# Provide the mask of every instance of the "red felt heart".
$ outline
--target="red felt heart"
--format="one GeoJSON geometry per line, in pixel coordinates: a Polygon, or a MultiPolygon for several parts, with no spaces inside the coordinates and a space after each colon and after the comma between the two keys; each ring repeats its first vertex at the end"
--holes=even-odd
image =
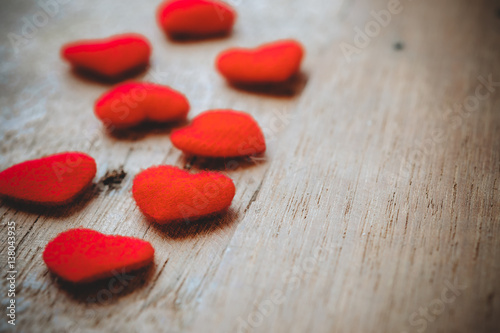
{"type": "Polygon", "coordinates": [[[221,173],[211,172],[203,172],[192,174],[172,166],[156,166],[144,170],[135,177],[133,185],[133,196],[138,206],[144,214],[159,223],[182,220],[189,221],[220,212],[229,207],[235,194],[235,186],[231,179],[221,173]]]}
{"type": "Polygon", "coordinates": [[[289,79],[299,70],[304,53],[302,45],[296,41],[292,40],[283,40],[263,45],[255,49],[235,48],[230,49],[223,52],[219,55],[216,61],[216,66],[219,72],[229,81],[234,83],[251,84],[257,84],[280,83],[289,79]]]}
{"type": "Polygon", "coordinates": [[[189,110],[189,103],[185,96],[178,92],[168,87],[150,83],[130,81],[119,85],[104,94],[96,101],[94,110],[97,117],[109,126],[116,128],[125,128],[134,126],[146,120],[154,122],[166,122],[184,120],[189,110]]]}
{"type": "Polygon", "coordinates": [[[49,270],[65,280],[75,283],[86,283],[109,277],[119,273],[124,273],[144,267],[153,262],[154,250],[149,242],[136,238],[110,235],[106,235],[90,229],[77,228],[63,232],[47,244],[43,253],[43,259],[49,270]]]}
{"type": "Polygon", "coordinates": [[[236,13],[230,6],[220,1],[206,0],[167,0],[158,8],[157,19],[159,24],[165,31],[169,35],[174,38],[181,37],[205,37],[226,34],[230,32],[234,24],[236,13]]]}
{"type": "Polygon", "coordinates": [[[13,199],[35,203],[49,205],[55,205],[67,203],[73,199],[80,193],[90,184],[96,173],[96,164],[93,158],[85,154],[77,152],[71,152],[67,153],[62,153],[24,162],[13,166],[5,170],[0,173],[0,195],[13,199]]]}
{"type": "Polygon", "coordinates": [[[256,121],[248,114],[232,110],[213,110],[202,113],[192,120],[191,124],[172,133],[171,140],[174,145],[185,153],[195,155],[209,157],[233,157],[254,155],[264,152],[266,148],[264,136],[256,121]]]}
{"type": "Polygon", "coordinates": [[[92,72],[109,79],[115,79],[128,72],[137,68],[144,67],[148,64],[151,52],[151,47],[149,42],[144,36],[137,34],[123,34],[109,37],[109,38],[89,40],[81,40],[66,44],[62,47],[61,52],[62,57],[68,61],[76,68],[92,72]]]}

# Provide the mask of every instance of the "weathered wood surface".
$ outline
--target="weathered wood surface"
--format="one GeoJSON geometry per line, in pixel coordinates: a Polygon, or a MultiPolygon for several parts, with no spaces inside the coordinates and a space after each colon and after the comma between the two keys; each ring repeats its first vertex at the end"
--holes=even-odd
{"type": "MultiPolygon", "coordinates": [[[[6,267],[7,221],[15,221],[17,228],[17,323],[15,332],[491,332],[500,331],[500,83],[486,88],[479,77],[500,81],[500,1],[401,1],[402,10],[348,62],[340,49],[343,42],[354,45],[355,27],[363,28],[374,19],[369,12],[388,8],[388,0],[232,1],[240,15],[234,33],[228,38],[199,42],[175,43],[166,39],[155,23],[154,14],[158,1],[94,1],[60,3],[55,14],[14,50],[6,34],[22,34],[23,25],[42,9],[35,1],[4,1],[1,6],[0,125],[0,170],[21,161],[57,152],[75,150],[90,153],[99,165],[94,187],[75,206],[61,210],[20,209],[1,202],[1,267],[6,267]],[[93,102],[108,86],[78,77],[58,57],[59,46],[74,39],[104,36],[126,31],[142,32],[154,43],[152,66],[140,78],[166,84],[186,93],[192,105],[191,117],[209,108],[232,108],[251,112],[265,130],[269,148],[263,160],[243,163],[229,174],[238,188],[231,210],[226,215],[200,223],[167,228],[153,226],[139,212],[130,193],[133,176],[147,166],[165,163],[195,169],[224,167],[207,161],[187,160],[169,141],[170,128],[137,131],[118,138],[107,133],[92,112],[93,102]],[[125,288],[103,284],[81,291],[62,284],[48,272],[41,258],[44,245],[58,233],[79,225],[103,232],[142,237],[156,248],[155,263],[149,270],[123,279],[125,288]],[[230,88],[215,72],[213,62],[218,52],[232,45],[251,46],[287,36],[301,40],[308,50],[301,77],[281,95],[249,92],[230,88]],[[462,103],[470,103],[474,107],[456,109],[462,103]],[[475,100],[476,88],[485,98],[475,100]],[[123,180],[112,173],[125,171],[123,180]]],[[[2,273],[2,307],[6,299],[6,273],[2,273]]],[[[1,331],[13,331],[2,314],[1,331]]]]}

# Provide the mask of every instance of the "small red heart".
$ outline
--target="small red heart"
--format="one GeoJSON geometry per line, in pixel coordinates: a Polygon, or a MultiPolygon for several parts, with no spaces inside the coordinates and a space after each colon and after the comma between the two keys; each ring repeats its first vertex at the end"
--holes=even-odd
{"type": "Polygon", "coordinates": [[[248,114],[232,110],[213,110],[202,113],[195,118],[190,125],[175,131],[171,135],[171,140],[174,146],[188,154],[209,157],[234,157],[254,155],[264,152],[266,148],[264,136],[256,121],[248,114]]]}
{"type": "Polygon", "coordinates": [[[97,117],[107,125],[118,129],[136,126],[144,121],[161,122],[159,123],[183,120],[185,119],[189,110],[189,103],[185,96],[178,92],[168,87],[150,83],[130,81],[119,85],[110,90],[105,93],[96,101],[94,110],[97,117]]]}
{"type": "Polygon", "coordinates": [[[113,276],[118,273],[124,273],[144,267],[153,262],[154,250],[149,242],[136,238],[120,236],[108,235],[89,229],[77,228],[61,233],[47,244],[43,253],[43,259],[49,270],[65,280],[75,283],[86,283],[113,276]]]}
{"type": "Polygon", "coordinates": [[[133,196],[139,208],[145,215],[161,224],[182,220],[189,221],[220,212],[229,207],[235,194],[235,186],[231,179],[221,173],[211,172],[203,172],[192,174],[172,166],[156,166],[144,170],[135,177],[133,184],[133,196]]]}
{"type": "Polygon", "coordinates": [[[93,158],[85,154],[76,152],[70,152],[57,154],[34,160],[30,160],[13,166],[1,172],[0,173],[0,196],[4,196],[9,198],[38,204],[53,205],[65,204],[73,199],[85,189],[90,184],[96,173],[96,164],[93,158]]]}
{"type": "Polygon", "coordinates": [[[151,52],[151,47],[149,42],[144,36],[137,34],[123,34],[109,37],[109,38],[89,40],[81,40],[66,44],[62,47],[61,52],[62,57],[71,63],[75,68],[89,71],[110,79],[115,79],[130,71],[148,64],[151,52]]]}
{"type": "Polygon", "coordinates": [[[280,83],[288,80],[299,71],[304,52],[302,45],[296,41],[292,40],[284,40],[263,45],[255,49],[235,48],[226,50],[219,55],[216,61],[216,66],[219,72],[229,81],[234,83],[251,84],[259,84],[280,83]]]}
{"type": "Polygon", "coordinates": [[[195,37],[195,38],[226,34],[230,32],[234,24],[236,13],[230,6],[220,1],[204,0],[167,0],[158,8],[157,17],[158,23],[165,31],[169,35],[174,38],[181,37],[195,37]]]}

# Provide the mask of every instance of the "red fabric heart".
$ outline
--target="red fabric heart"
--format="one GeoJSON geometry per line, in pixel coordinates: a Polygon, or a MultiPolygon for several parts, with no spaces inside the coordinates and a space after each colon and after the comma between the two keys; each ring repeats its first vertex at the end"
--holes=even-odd
{"type": "Polygon", "coordinates": [[[283,40],[263,45],[255,49],[235,48],[229,49],[221,53],[216,60],[216,66],[219,72],[229,81],[234,83],[253,84],[259,84],[278,83],[283,82],[291,78],[299,70],[304,53],[302,45],[296,41],[292,40],[283,40]]]}
{"type": "Polygon", "coordinates": [[[171,141],[177,148],[188,154],[209,157],[234,157],[254,155],[264,152],[266,148],[264,136],[256,121],[248,114],[232,110],[213,110],[202,113],[193,119],[192,123],[188,126],[175,131],[171,135],[171,141]]]}
{"type": "Polygon", "coordinates": [[[157,15],[158,22],[168,35],[174,38],[181,37],[195,37],[195,38],[226,34],[230,32],[234,24],[236,17],[235,11],[228,5],[220,1],[202,0],[167,0],[158,8],[157,15]]]}
{"type": "Polygon", "coordinates": [[[135,177],[133,184],[133,196],[139,208],[145,215],[161,224],[184,219],[186,221],[193,220],[222,211],[229,207],[235,194],[235,186],[231,179],[221,173],[211,172],[203,172],[192,174],[172,166],[156,166],[144,170],[135,177]]]}
{"type": "Polygon", "coordinates": [[[49,270],[65,280],[75,283],[86,283],[109,277],[119,273],[124,273],[144,267],[153,262],[154,250],[149,242],[136,238],[120,236],[106,235],[90,229],[77,228],[63,232],[47,244],[43,253],[43,259],[49,270]]]}
{"type": "Polygon", "coordinates": [[[178,92],[168,87],[150,83],[138,82],[131,81],[117,86],[105,93],[96,101],[94,109],[96,116],[107,125],[118,129],[136,126],[145,120],[155,122],[166,122],[184,120],[189,110],[189,103],[185,96],[178,92]]]}
{"type": "Polygon", "coordinates": [[[66,44],[62,47],[61,52],[62,57],[71,63],[75,68],[89,71],[112,80],[130,71],[148,64],[151,52],[151,47],[149,42],[144,36],[137,34],[123,34],[109,37],[109,38],[89,40],[81,40],[66,44]]]}
{"type": "Polygon", "coordinates": [[[96,173],[96,164],[93,158],[85,154],[77,152],[70,152],[53,155],[38,159],[27,161],[13,166],[5,170],[0,173],[0,195],[13,199],[35,203],[39,204],[52,205],[64,204],[72,200],[90,184],[96,173]]]}

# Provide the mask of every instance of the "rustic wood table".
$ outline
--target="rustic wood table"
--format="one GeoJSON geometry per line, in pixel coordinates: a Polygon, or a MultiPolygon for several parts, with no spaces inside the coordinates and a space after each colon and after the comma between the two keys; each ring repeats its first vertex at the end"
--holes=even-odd
{"type": "Polygon", "coordinates": [[[0,126],[0,170],[25,160],[63,151],[83,151],[96,158],[98,169],[93,187],[72,206],[59,209],[16,207],[1,200],[2,332],[496,332],[500,329],[500,1],[322,0],[230,1],[240,15],[231,37],[196,42],[168,40],[155,22],[156,1],[71,1],[67,0],[7,1],[1,3],[0,126]],[[60,45],[76,39],[102,37],[130,31],[148,36],[154,49],[150,68],[136,78],[166,84],[186,94],[191,104],[190,118],[207,109],[232,108],[253,114],[265,132],[269,150],[261,158],[239,161],[235,170],[225,170],[224,163],[185,157],[169,140],[170,127],[142,128],[119,135],[109,133],[93,115],[93,103],[110,85],[74,74],[59,56],[60,45]],[[231,209],[220,217],[163,228],[148,222],[138,209],[131,195],[132,178],[143,168],[164,163],[196,171],[203,169],[223,170],[234,180],[237,190],[231,209]],[[45,245],[59,233],[79,225],[106,233],[139,237],[151,242],[156,250],[154,264],[148,269],[84,288],[69,286],[49,273],[41,258],[45,245]],[[267,90],[243,90],[228,85],[213,68],[216,54],[230,46],[252,46],[289,36],[300,40],[308,50],[301,74],[285,86],[267,90]],[[14,220],[16,228],[16,326],[7,324],[7,224],[14,220]]]}

